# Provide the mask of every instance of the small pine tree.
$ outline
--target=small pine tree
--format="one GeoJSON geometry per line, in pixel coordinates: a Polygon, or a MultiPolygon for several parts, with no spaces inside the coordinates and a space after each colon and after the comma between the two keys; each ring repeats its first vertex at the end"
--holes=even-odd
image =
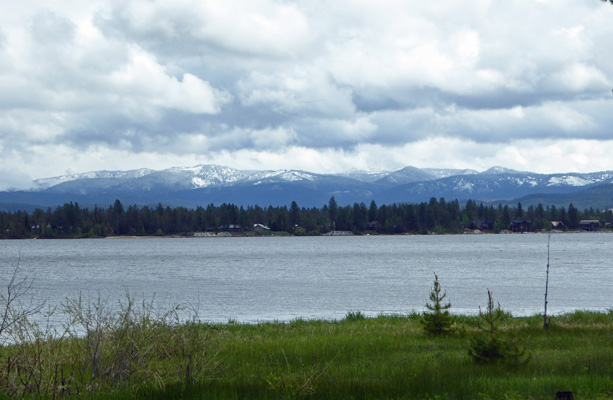
{"type": "Polygon", "coordinates": [[[454,317],[448,311],[451,307],[450,303],[443,304],[443,301],[446,297],[446,291],[441,296],[441,287],[438,280],[438,276],[434,274],[435,278],[433,287],[431,290],[429,297],[430,302],[426,302],[426,308],[430,311],[424,312],[421,322],[425,330],[429,333],[439,335],[448,334],[454,321],[454,317]]]}
{"type": "Polygon", "coordinates": [[[517,333],[515,329],[512,329],[510,336],[510,349],[507,361],[511,366],[516,367],[527,364],[531,359],[531,354],[526,351],[524,347],[520,346],[518,339],[517,333]]]}
{"type": "Polygon", "coordinates": [[[529,361],[530,355],[525,353],[525,350],[519,346],[516,332],[513,330],[510,336],[510,340],[507,340],[500,335],[499,329],[499,325],[505,317],[505,313],[501,310],[500,303],[496,308],[492,294],[488,288],[488,303],[487,310],[484,312],[479,308],[479,319],[478,326],[482,334],[475,335],[471,340],[469,354],[475,362],[485,364],[489,363],[506,362],[514,366],[518,366],[529,361]]]}
{"type": "Polygon", "coordinates": [[[484,313],[479,307],[479,316],[478,327],[482,332],[472,338],[469,353],[473,360],[479,363],[492,363],[500,361],[505,358],[509,350],[509,346],[507,342],[499,336],[498,325],[502,320],[504,316],[499,303],[497,308],[494,303],[492,293],[488,290],[488,304],[487,309],[484,313]]]}

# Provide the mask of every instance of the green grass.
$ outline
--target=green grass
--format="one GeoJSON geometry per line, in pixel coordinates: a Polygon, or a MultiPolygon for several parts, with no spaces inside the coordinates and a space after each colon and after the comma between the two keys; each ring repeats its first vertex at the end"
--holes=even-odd
{"type": "MultiPolygon", "coordinates": [[[[458,316],[453,334],[446,336],[430,336],[423,330],[417,315],[367,318],[358,312],[350,312],[345,319],[337,321],[309,320],[300,319],[287,323],[235,324],[201,324],[197,335],[187,329],[188,337],[206,341],[206,348],[200,347],[194,354],[206,354],[210,363],[200,369],[191,383],[169,372],[174,371],[186,372],[178,364],[187,362],[190,352],[162,352],[165,358],[147,360],[152,364],[141,368],[165,370],[162,383],[146,379],[139,385],[105,384],[98,391],[82,392],[79,398],[191,399],[553,399],[557,391],[573,391],[575,399],[613,399],[613,313],[594,313],[581,311],[553,318],[549,330],[542,329],[542,316],[523,318],[507,317],[501,327],[503,331],[515,330],[521,343],[531,354],[530,362],[519,367],[505,364],[476,365],[468,355],[469,338],[477,331],[477,317],[458,316]]],[[[6,368],[8,355],[14,354],[15,348],[0,349],[0,371],[6,368]]],[[[71,346],[64,346],[63,367],[68,372],[71,367],[65,354],[71,346]]],[[[167,334],[158,335],[153,328],[150,338],[164,340],[170,344],[167,334]]],[[[190,342],[174,338],[173,344],[190,342]]],[[[43,397],[51,398],[53,393],[48,391],[43,397]]]]}

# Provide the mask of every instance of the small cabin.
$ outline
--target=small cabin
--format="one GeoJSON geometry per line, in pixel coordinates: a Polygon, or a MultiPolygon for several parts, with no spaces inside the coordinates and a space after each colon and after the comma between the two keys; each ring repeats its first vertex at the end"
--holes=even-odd
{"type": "Polygon", "coordinates": [[[581,220],[579,225],[581,229],[585,230],[586,231],[596,231],[600,230],[600,221],[598,220],[581,220]]]}
{"type": "Polygon", "coordinates": [[[256,232],[269,232],[270,230],[271,229],[267,226],[263,224],[254,224],[253,227],[253,231],[256,232]]]}
{"type": "Polygon", "coordinates": [[[514,232],[521,233],[526,232],[530,232],[531,230],[532,221],[524,220],[521,220],[517,221],[511,221],[511,230],[514,232]]]}
{"type": "Polygon", "coordinates": [[[550,221],[553,229],[559,230],[564,229],[565,224],[561,221],[550,221]]]}

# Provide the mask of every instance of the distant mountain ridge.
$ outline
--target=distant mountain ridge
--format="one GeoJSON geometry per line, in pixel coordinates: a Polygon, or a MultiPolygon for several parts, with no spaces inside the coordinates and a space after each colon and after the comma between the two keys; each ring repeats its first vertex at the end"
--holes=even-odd
{"type": "Polygon", "coordinates": [[[602,185],[603,189],[589,192],[597,194],[599,207],[613,207],[613,172],[539,174],[496,167],[484,171],[406,167],[395,171],[354,171],[337,174],[321,174],[298,170],[242,170],[216,165],[198,165],[191,167],[175,167],[163,170],[140,169],[125,171],[95,171],[36,180],[32,190],[0,192],[0,209],[13,210],[17,207],[50,207],[73,201],[86,205],[108,206],[117,198],[125,204],[150,205],[161,203],[173,206],[195,207],[210,204],[232,203],[245,206],[256,205],[266,206],[289,205],[293,200],[303,207],[322,207],[333,195],[339,204],[368,203],[373,200],[380,204],[426,202],[433,197],[438,198],[508,203],[523,198],[527,206],[535,199],[561,199],[565,202],[572,202],[575,193],[583,204],[590,204],[590,195],[578,194],[602,185]]]}

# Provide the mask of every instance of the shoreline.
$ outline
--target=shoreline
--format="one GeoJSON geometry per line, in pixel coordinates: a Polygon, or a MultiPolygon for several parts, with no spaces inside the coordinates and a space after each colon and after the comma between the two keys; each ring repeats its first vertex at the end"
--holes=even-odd
{"type": "Polygon", "coordinates": [[[272,238],[287,237],[348,237],[393,236],[445,236],[468,235],[519,235],[526,234],[530,235],[547,234],[604,234],[613,233],[613,230],[602,229],[598,231],[574,230],[565,231],[559,230],[532,232],[520,232],[502,231],[498,233],[487,231],[467,231],[460,233],[445,233],[429,232],[424,234],[416,233],[400,233],[396,234],[382,233],[354,233],[350,231],[332,231],[327,233],[316,235],[294,235],[284,231],[264,233],[248,231],[244,232],[197,232],[180,234],[164,235],[116,235],[100,237],[93,236],[81,237],[56,237],[50,238],[46,237],[12,238],[0,237],[0,240],[69,240],[92,239],[110,239],[115,240],[120,239],[181,238],[227,238],[250,237],[268,237],[272,238]]]}

